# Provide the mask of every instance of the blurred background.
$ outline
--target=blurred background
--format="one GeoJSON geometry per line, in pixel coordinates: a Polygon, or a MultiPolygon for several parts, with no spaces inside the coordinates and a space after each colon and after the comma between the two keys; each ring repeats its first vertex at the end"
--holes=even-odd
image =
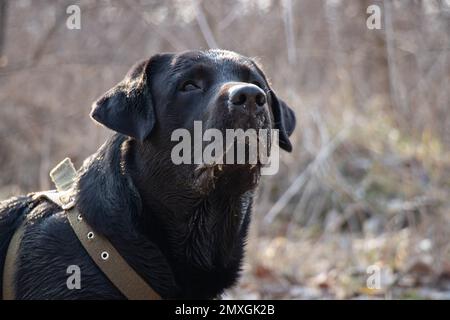
{"type": "Polygon", "coordinates": [[[367,298],[371,299],[400,298],[450,299],[450,0],[444,0],[346,0],[256,0],[252,1],[236,0],[145,0],[108,1],[0,0],[0,198],[52,187],[48,175],[50,169],[68,155],[78,166],[103,143],[110,132],[94,124],[88,116],[92,102],[121,79],[134,62],[158,52],[219,47],[257,58],[269,76],[275,91],[296,111],[298,126],[292,137],[294,152],[283,155],[279,175],[263,177],[256,205],[242,278],[237,287],[227,292],[227,298],[321,299],[367,298]],[[381,29],[370,30],[366,25],[368,6],[375,4],[381,9],[381,29]],[[81,30],[67,28],[67,6],[79,5],[81,16],[81,30]]]}

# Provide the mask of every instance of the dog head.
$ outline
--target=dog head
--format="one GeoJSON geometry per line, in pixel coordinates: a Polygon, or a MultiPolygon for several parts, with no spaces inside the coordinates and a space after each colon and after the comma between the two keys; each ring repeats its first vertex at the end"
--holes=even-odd
{"type": "MultiPolygon", "coordinates": [[[[161,149],[170,150],[176,145],[171,138],[174,131],[180,129],[190,134],[193,139],[199,139],[195,129],[196,122],[201,124],[200,140],[207,129],[215,129],[224,134],[227,129],[269,129],[279,129],[279,146],[289,152],[293,149],[289,138],[295,127],[295,116],[292,110],[274,93],[260,67],[251,59],[230,51],[218,50],[204,51],[190,51],[177,54],[171,53],[159,54],[135,65],[121,82],[108,91],[94,103],[91,115],[96,121],[113,130],[128,136],[146,149],[158,150],[159,155],[169,161],[167,153],[161,153],[161,149]]],[[[197,162],[195,179],[210,181],[211,172],[205,174],[197,162]]],[[[218,167],[212,166],[212,176],[218,167]]],[[[188,157],[194,159],[195,150],[188,157]]],[[[249,166],[241,167],[242,170],[248,170],[249,166]]],[[[204,146],[206,142],[202,140],[200,146],[204,146]]]]}

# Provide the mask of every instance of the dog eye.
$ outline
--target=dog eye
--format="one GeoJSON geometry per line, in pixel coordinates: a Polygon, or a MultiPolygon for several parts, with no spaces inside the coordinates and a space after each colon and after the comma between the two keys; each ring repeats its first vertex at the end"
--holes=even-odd
{"type": "Polygon", "coordinates": [[[197,90],[202,88],[194,82],[195,81],[189,80],[185,82],[184,82],[181,87],[181,91],[186,91],[184,92],[191,91],[197,90]]]}

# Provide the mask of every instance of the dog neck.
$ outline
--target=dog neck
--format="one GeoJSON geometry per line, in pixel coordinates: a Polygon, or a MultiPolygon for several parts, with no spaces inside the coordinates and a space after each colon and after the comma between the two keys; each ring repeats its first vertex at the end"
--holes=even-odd
{"type": "Polygon", "coordinates": [[[174,167],[166,165],[161,168],[161,162],[165,155],[152,153],[149,148],[144,148],[135,141],[120,135],[115,135],[86,163],[81,172],[78,184],[78,206],[94,229],[108,237],[128,261],[135,261],[135,267],[138,272],[156,272],[150,267],[143,271],[138,261],[145,259],[145,255],[158,255],[160,264],[171,271],[171,275],[166,275],[165,284],[160,286],[162,291],[166,291],[169,297],[174,295],[186,298],[213,298],[235,282],[243,256],[243,248],[250,219],[250,214],[255,185],[253,174],[246,175],[238,171],[230,171],[224,178],[216,180],[215,187],[207,193],[199,193],[189,184],[179,182],[183,175],[174,167]],[[138,247],[132,248],[122,243],[149,242],[157,246],[150,253],[138,247]]]}

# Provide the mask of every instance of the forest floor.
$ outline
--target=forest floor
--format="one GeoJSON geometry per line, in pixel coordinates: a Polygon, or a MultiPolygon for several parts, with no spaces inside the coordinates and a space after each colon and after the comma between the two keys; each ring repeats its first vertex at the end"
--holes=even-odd
{"type": "Polygon", "coordinates": [[[439,248],[440,244],[434,243],[430,239],[417,237],[417,230],[405,229],[392,234],[383,234],[376,236],[358,236],[346,234],[338,234],[304,237],[293,240],[285,237],[268,238],[270,237],[251,238],[248,245],[247,258],[239,284],[224,295],[224,299],[450,299],[450,265],[449,252],[440,252],[444,247],[439,248]]]}

